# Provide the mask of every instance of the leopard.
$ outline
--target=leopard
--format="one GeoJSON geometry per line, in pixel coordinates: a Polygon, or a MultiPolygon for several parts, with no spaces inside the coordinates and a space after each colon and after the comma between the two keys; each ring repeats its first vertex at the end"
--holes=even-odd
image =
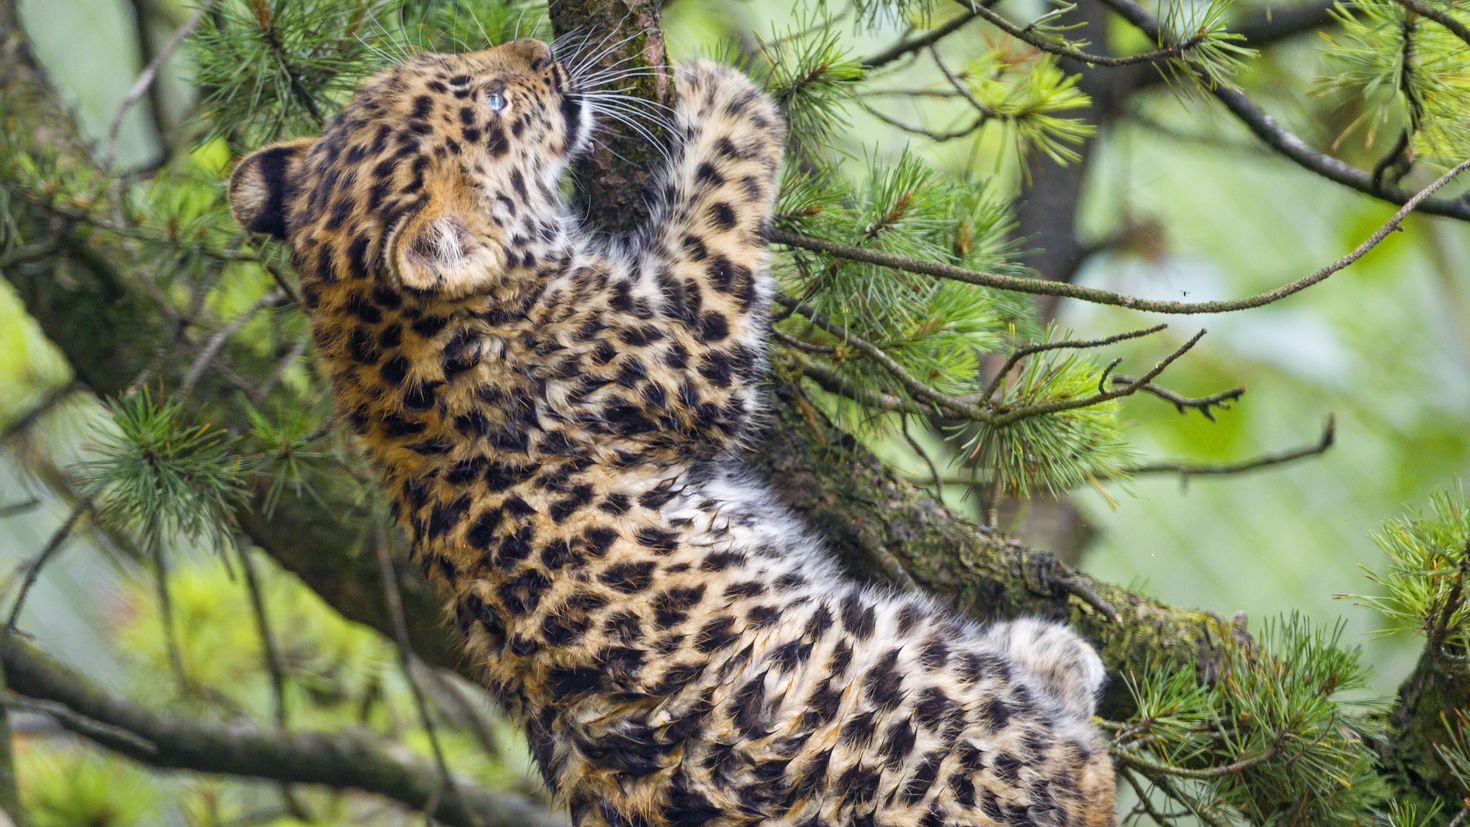
{"type": "Polygon", "coordinates": [[[391,507],[487,692],[524,732],[543,781],[577,827],[704,825],[838,825],[1098,827],[1115,824],[1113,765],[1093,719],[1105,670],[1095,650],[1065,625],[1030,617],[980,624],[931,597],[863,582],[846,575],[824,543],[750,468],[742,453],[758,443],[774,289],[764,232],[772,220],[787,128],[779,105],[739,70],[706,59],[676,63],[668,158],[649,194],[651,218],[640,232],[614,238],[583,227],[562,188],[569,164],[587,150],[599,120],[578,77],[541,40],[519,39],[467,53],[414,55],[364,81],[318,135],[271,144],[246,156],[229,175],[228,204],[243,229],[288,243],[313,343],[330,378],[339,417],[351,426],[391,500],[391,507]]]}

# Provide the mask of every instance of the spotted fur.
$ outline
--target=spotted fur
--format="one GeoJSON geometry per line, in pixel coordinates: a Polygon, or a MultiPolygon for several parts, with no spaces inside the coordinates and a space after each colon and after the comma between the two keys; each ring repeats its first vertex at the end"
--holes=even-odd
{"type": "Polygon", "coordinates": [[[705,61],[678,66],[676,144],[650,229],[637,240],[603,244],[581,233],[558,193],[559,178],[594,127],[572,81],[539,41],[517,41],[475,54],[421,57],[368,81],[319,137],[270,146],[245,159],[231,178],[231,204],[243,227],[285,238],[292,248],[317,346],[331,372],[339,408],[360,434],[413,540],[413,553],[445,599],[488,688],[526,730],[545,782],[563,798],[576,825],[1112,825],[1112,765],[1089,722],[1102,672],[1096,653],[1064,627],[1029,620],[981,627],[919,596],[866,588],[843,578],[820,543],[742,464],[731,448],[749,434],[758,407],[770,283],[760,228],[770,217],[785,128],[776,106],[736,71],[705,61]],[[498,112],[486,104],[492,94],[509,103],[498,112]]]}

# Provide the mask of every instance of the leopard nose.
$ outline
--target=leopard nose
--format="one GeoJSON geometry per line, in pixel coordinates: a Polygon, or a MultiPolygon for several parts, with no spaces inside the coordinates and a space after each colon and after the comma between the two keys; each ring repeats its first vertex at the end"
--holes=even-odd
{"type": "Polygon", "coordinates": [[[549,46],[540,40],[525,38],[506,43],[504,48],[528,64],[532,72],[537,72],[550,66],[552,62],[552,54],[549,46]]]}

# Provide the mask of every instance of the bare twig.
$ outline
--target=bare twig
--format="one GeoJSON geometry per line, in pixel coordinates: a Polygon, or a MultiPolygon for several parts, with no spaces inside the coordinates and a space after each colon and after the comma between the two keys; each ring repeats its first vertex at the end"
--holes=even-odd
{"type": "Polygon", "coordinates": [[[937,50],[930,48],[930,54],[935,64],[955,92],[965,100],[978,114],[980,119],[977,123],[983,123],[985,119],[1014,120],[1013,116],[997,112],[977,99],[956,74],[952,73],[942,59],[937,50]]]}
{"type": "Polygon", "coordinates": [[[25,499],[17,502],[0,505],[0,519],[6,518],[30,511],[40,505],[40,500],[35,497],[29,497],[25,499]]]}
{"type": "Polygon", "coordinates": [[[299,339],[292,341],[285,354],[278,358],[270,374],[255,388],[252,400],[257,404],[263,403],[270,392],[280,380],[291,363],[300,358],[306,351],[306,341],[299,339]]]}
{"type": "Polygon", "coordinates": [[[393,563],[387,533],[380,523],[375,525],[374,545],[383,582],[383,588],[393,626],[393,637],[398,653],[401,669],[408,684],[430,745],[435,764],[440,774],[441,786],[424,806],[425,818],[431,818],[438,805],[440,795],[455,796],[456,790],[438,738],[436,728],[423,692],[414,673],[414,667],[418,660],[410,642],[396,568],[393,563]]]}
{"type": "Polygon", "coordinates": [[[785,333],[778,329],[771,329],[773,338],[785,345],[806,352],[825,354],[833,354],[836,349],[830,346],[811,343],[785,333]]]}
{"type": "Polygon", "coordinates": [[[883,367],[917,400],[931,404],[937,409],[962,418],[996,427],[1003,427],[1027,418],[1090,406],[1131,395],[1139,391],[1196,344],[1204,334],[1202,330],[1156,364],[1140,378],[1116,390],[1106,390],[1105,383],[1117,359],[1105,369],[1099,383],[1099,390],[1093,395],[1017,407],[1007,407],[987,401],[979,405],[962,398],[942,393],[914,375],[875,344],[832,322],[823,315],[779,293],[775,298],[777,302],[804,316],[814,324],[857,350],[883,367]]]}
{"type": "Polygon", "coordinates": [[[904,132],[929,139],[937,143],[943,143],[972,135],[986,123],[987,116],[981,115],[968,125],[945,131],[939,131],[906,123],[888,115],[878,108],[859,101],[860,107],[871,116],[880,121],[904,132]]]}
{"type": "MultiPolygon", "coordinates": [[[[1431,195],[1470,166],[1469,159],[1461,162],[1404,202],[1403,206],[1368,238],[1346,255],[1308,275],[1272,290],[1239,299],[1198,302],[1183,302],[1140,298],[1111,291],[1043,279],[1025,278],[968,269],[947,263],[904,256],[810,236],[777,227],[767,230],[767,238],[773,242],[856,261],[879,265],[908,272],[976,284],[1001,290],[1039,295],[1053,295],[1097,304],[1117,306],[1148,312],[1185,315],[1232,312],[1268,305],[1313,286],[1353,264],[1400,226],[1408,215],[1428,202],[1431,195]]],[[[1465,206],[1465,217],[1470,219],[1470,205],[1465,206]]]]}
{"type": "Polygon", "coordinates": [[[1030,417],[1087,407],[1131,395],[1141,390],[1162,373],[1175,361],[1186,353],[1205,335],[1206,331],[1202,329],[1172,352],[1159,361],[1138,379],[1126,384],[1119,390],[1104,390],[1105,383],[1112,368],[1119,362],[1115,359],[1105,370],[1099,384],[1099,391],[1091,396],[1038,404],[1009,410],[996,416],[991,424],[1000,427],[1030,417]]]}
{"type": "MultiPolygon", "coordinates": [[[[0,665],[0,823],[4,823],[8,819],[12,827],[26,827],[25,816],[21,806],[21,800],[15,767],[14,754],[9,711],[9,704],[3,703],[9,696],[7,689],[3,665],[0,665]]],[[[0,640],[1,647],[4,640],[0,640]]]]}
{"type": "Polygon", "coordinates": [[[26,568],[24,577],[6,623],[0,635],[10,636],[15,631],[23,607],[31,589],[39,577],[42,570],[61,549],[82,516],[91,510],[91,502],[84,500],[75,506],[69,515],[51,536],[41,551],[26,568]]]}
{"type": "Polygon", "coordinates": [[[968,402],[979,402],[991,400],[994,396],[1004,378],[1011,372],[1022,359],[1038,353],[1058,349],[1089,349],[1102,347],[1133,339],[1145,337],[1167,329],[1167,324],[1159,324],[1148,328],[1130,331],[1094,340],[1063,340],[1039,343],[1022,347],[1011,353],[984,390],[977,394],[960,398],[968,402]]]}
{"type": "Polygon", "coordinates": [[[50,391],[42,400],[19,417],[7,424],[0,436],[0,444],[28,429],[32,425],[54,409],[80,387],[80,383],[74,378],[65,384],[50,391]]]}
{"type": "Polygon", "coordinates": [[[1154,474],[1178,474],[1185,478],[1197,476],[1222,476],[1239,474],[1290,463],[1324,453],[1333,446],[1335,438],[1335,418],[1329,415],[1324,423],[1322,434],[1314,444],[1286,451],[1268,454],[1240,462],[1215,464],[1198,464],[1179,462],[1164,462],[1139,465],[1126,469],[1128,474],[1133,476],[1154,474]]]}
{"type": "Polygon", "coordinates": [[[901,433],[913,452],[925,463],[929,470],[936,497],[943,501],[943,480],[937,466],[927,452],[911,434],[909,428],[909,419],[905,417],[900,419],[900,427],[901,433]]]}
{"type": "Polygon", "coordinates": [[[850,399],[872,409],[923,416],[933,413],[908,400],[893,395],[870,390],[857,385],[827,365],[804,358],[796,354],[791,354],[802,374],[830,393],[850,399]]]}
{"type": "MultiPolygon", "coordinates": [[[[1118,624],[1120,620],[1117,610],[1102,597],[1087,578],[1069,570],[1064,564],[1053,555],[1044,553],[1035,555],[1023,560],[1023,564],[1028,562],[1043,586],[1076,597],[1112,624],[1118,624]]],[[[996,484],[995,489],[1001,488],[996,484]]]]}
{"type": "Polygon", "coordinates": [[[876,69],[932,46],[957,31],[976,17],[980,8],[985,7],[978,4],[967,12],[952,19],[944,24],[921,35],[895,44],[862,60],[862,65],[869,70],[876,69]]]}
{"type": "Polygon", "coordinates": [[[1113,750],[1113,754],[1127,765],[1151,774],[1160,774],[1197,780],[1215,779],[1239,773],[1268,761],[1280,754],[1285,740],[1285,731],[1270,746],[1258,753],[1233,761],[1228,764],[1199,769],[1161,764],[1145,758],[1130,750],[1124,749],[1113,750]]]}
{"type": "Polygon", "coordinates": [[[1208,37],[1209,33],[1197,33],[1176,44],[1145,53],[1123,56],[1114,56],[1092,53],[1070,46],[1063,42],[1048,39],[1037,33],[1033,24],[1020,26],[985,6],[977,6],[974,11],[985,20],[1008,34],[1029,44],[1039,50],[1083,63],[1106,67],[1120,67],[1153,63],[1179,58],[1196,47],[1208,37]]]}
{"type": "Polygon", "coordinates": [[[8,708],[46,716],[54,720],[65,729],[95,740],[108,739],[117,739],[132,745],[134,749],[148,753],[155,753],[158,749],[152,742],[124,729],[107,725],[78,714],[62,704],[15,695],[0,699],[0,704],[8,708]]]}
{"type": "MultiPolygon", "coordinates": [[[[114,165],[119,134],[125,116],[131,107],[153,87],[162,68],[186,37],[197,27],[209,10],[213,3],[202,3],[175,32],[146,66],[122,100],[110,124],[101,159],[101,166],[105,169],[111,169],[114,165]]],[[[140,37],[146,38],[146,21],[139,18],[140,37]]],[[[159,122],[158,127],[160,134],[164,133],[166,125],[159,122]]]]}
{"type": "Polygon", "coordinates": [[[258,16],[261,36],[274,53],[287,77],[293,95],[319,128],[325,123],[325,119],[313,97],[302,82],[299,72],[292,62],[275,26],[269,10],[262,16],[258,16]]]}
{"type": "MultiPolygon", "coordinates": [[[[284,732],[288,729],[288,712],[284,671],[276,645],[264,599],[250,550],[242,546],[238,551],[245,582],[262,647],[263,657],[271,683],[275,718],[277,727],[284,732]]],[[[310,816],[289,785],[282,782],[280,790],[287,809],[292,816],[303,821],[310,821],[310,816]]]]}
{"type": "MultiPolygon", "coordinates": [[[[1210,82],[1209,78],[1204,76],[1205,88],[1267,145],[1300,166],[1337,183],[1384,200],[1405,205],[1411,204],[1425,212],[1470,221],[1470,203],[1462,199],[1431,199],[1427,196],[1439,188],[1463,168],[1464,163],[1416,195],[1395,187],[1375,185],[1372,174],[1312,149],[1302,138],[1287,130],[1264,112],[1238,88],[1210,82]]],[[[1157,40],[1159,33],[1159,24],[1152,14],[1132,0],[1102,0],[1111,8],[1148,36],[1157,40]]]]}
{"type": "Polygon", "coordinates": [[[179,392],[179,396],[187,396],[210,363],[215,359],[225,342],[247,324],[255,315],[263,310],[284,305],[288,301],[284,293],[277,291],[270,291],[261,297],[247,309],[241,312],[225,325],[215,332],[202,348],[184,376],[179,392]]]}
{"type": "Polygon", "coordinates": [[[171,595],[168,583],[168,570],[166,558],[161,541],[155,537],[148,541],[148,554],[153,567],[155,595],[159,603],[160,616],[169,662],[182,694],[192,693],[192,686],[187,674],[178,640],[173,611],[171,595]]]}
{"type": "Polygon", "coordinates": [[[1118,775],[1134,790],[1138,808],[1150,817],[1159,825],[1166,825],[1171,823],[1174,819],[1161,812],[1153,805],[1147,790],[1126,766],[1118,768],[1118,775]]]}
{"type": "MultiPolygon", "coordinates": [[[[1203,397],[1187,397],[1153,383],[1145,383],[1140,390],[1172,403],[1180,414],[1184,414],[1188,409],[1198,410],[1207,420],[1214,421],[1213,408],[1225,410],[1230,409],[1230,403],[1244,395],[1247,391],[1243,385],[1203,397]]],[[[1126,385],[1136,381],[1129,376],[1115,374],[1112,378],[1113,382],[1126,385]]]]}

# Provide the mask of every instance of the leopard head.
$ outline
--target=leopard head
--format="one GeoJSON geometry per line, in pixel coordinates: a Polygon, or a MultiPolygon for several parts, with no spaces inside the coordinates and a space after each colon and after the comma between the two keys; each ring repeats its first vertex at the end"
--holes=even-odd
{"type": "Polygon", "coordinates": [[[535,267],[537,246],[553,234],[560,208],[558,178],[587,141],[593,124],[572,79],[543,42],[523,39],[474,53],[424,55],[388,69],[366,81],[320,135],[269,145],[246,157],[231,174],[228,202],[236,219],[245,229],[285,240],[291,245],[303,283],[374,279],[375,288],[440,299],[513,288],[519,277],[535,267]]]}

